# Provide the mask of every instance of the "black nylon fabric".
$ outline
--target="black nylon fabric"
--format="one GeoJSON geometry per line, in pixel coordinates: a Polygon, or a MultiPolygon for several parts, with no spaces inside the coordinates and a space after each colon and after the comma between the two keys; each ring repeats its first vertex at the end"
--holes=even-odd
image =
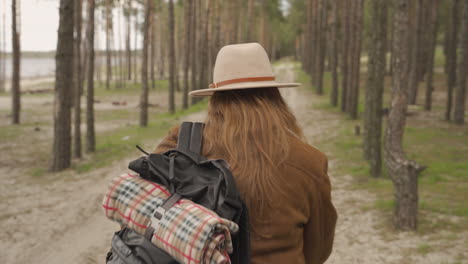
{"type": "MultiPolygon", "coordinates": [[[[236,264],[250,264],[250,239],[248,215],[248,211],[239,194],[233,176],[224,160],[208,160],[200,154],[203,123],[196,123],[184,122],[181,127],[177,149],[170,150],[162,154],[151,154],[130,162],[129,168],[137,173],[144,179],[155,182],[166,187],[172,193],[176,192],[183,197],[214,211],[221,217],[233,221],[239,225],[240,231],[233,236],[234,253],[230,255],[231,263],[236,264]]],[[[170,264],[178,262],[142,262],[145,263],[163,263],[170,264]]],[[[120,264],[120,262],[106,262],[110,264],[120,264]]],[[[143,239],[149,242],[145,237],[139,236],[143,239]]],[[[132,234],[131,239],[138,235],[132,234]]],[[[123,237],[124,242],[129,238],[123,237]]],[[[132,264],[137,262],[128,262],[132,264]]]]}

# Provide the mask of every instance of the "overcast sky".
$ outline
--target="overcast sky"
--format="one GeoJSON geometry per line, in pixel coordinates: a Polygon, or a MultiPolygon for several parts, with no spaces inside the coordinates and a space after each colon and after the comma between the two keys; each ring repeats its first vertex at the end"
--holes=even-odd
{"type": "MultiPolygon", "coordinates": [[[[17,0],[21,8],[21,51],[50,51],[56,49],[57,39],[57,32],[59,19],[58,16],[58,10],[59,0],[17,0]]],[[[4,38],[3,26],[5,17],[6,23],[6,43],[7,51],[11,51],[11,0],[0,0],[0,11],[1,19],[0,38],[3,46],[4,38]]],[[[103,33],[100,34],[101,43],[105,40],[103,33]]],[[[284,10],[286,7],[286,0],[282,0],[284,10]]],[[[115,30],[114,34],[117,34],[117,30],[115,30]]],[[[113,15],[116,17],[117,13],[113,15]]]]}

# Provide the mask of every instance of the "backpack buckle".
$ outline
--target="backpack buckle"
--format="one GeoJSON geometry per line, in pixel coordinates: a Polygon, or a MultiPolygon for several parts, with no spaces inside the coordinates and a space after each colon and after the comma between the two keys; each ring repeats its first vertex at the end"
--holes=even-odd
{"type": "Polygon", "coordinates": [[[163,207],[160,206],[155,209],[155,210],[151,215],[150,221],[150,225],[155,229],[157,229],[159,223],[164,215],[166,211],[163,207]]]}

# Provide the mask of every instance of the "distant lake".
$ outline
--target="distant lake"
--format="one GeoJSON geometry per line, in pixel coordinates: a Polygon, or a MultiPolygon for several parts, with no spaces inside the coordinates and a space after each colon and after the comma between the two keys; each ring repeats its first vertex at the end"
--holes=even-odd
{"type": "MultiPolygon", "coordinates": [[[[53,76],[55,73],[55,58],[22,58],[20,68],[21,66],[21,78],[32,78],[49,76],[53,76]]],[[[12,58],[6,58],[6,75],[8,79],[11,78],[12,72],[12,58]]]]}

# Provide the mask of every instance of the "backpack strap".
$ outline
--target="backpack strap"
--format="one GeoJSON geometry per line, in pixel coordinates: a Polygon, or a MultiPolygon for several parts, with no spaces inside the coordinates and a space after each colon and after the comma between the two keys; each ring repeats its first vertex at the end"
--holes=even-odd
{"type": "Polygon", "coordinates": [[[180,128],[179,133],[177,148],[183,150],[189,150],[189,151],[197,154],[201,154],[202,143],[203,135],[203,131],[204,123],[198,122],[183,122],[180,128]]]}

